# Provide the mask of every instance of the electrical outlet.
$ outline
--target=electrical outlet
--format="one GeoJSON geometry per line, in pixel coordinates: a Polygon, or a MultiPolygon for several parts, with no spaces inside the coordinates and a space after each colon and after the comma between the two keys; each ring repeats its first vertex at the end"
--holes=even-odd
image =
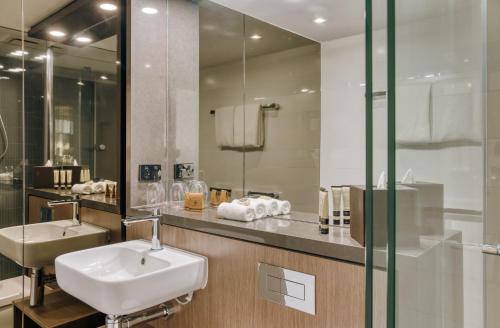
{"type": "Polygon", "coordinates": [[[161,165],[157,164],[145,164],[143,165],[139,165],[139,181],[142,182],[153,182],[160,181],[161,179],[161,165]]]}
{"type": "Polygon", "coordinates": [[[185,179],[194,178],[194,163],[182,163],[178,164],[174,164],[174,179],[185,179]]]}

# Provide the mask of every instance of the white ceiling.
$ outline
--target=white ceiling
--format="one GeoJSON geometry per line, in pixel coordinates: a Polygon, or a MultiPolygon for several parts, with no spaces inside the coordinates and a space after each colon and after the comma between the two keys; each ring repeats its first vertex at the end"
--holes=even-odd
{"type": "MultiPolygon", "coordinates": [[[[364,18],[365,0],[210,0],[221,5],[314,40],[321,42],[364,33],[364,18]],[[326,19],[325,23],[317,24],[312,21],[318,17],[326,19]]],[[[433,17],[451,15],[458,10],[464,10],[475,5],[476,1],[467,0],[398,0],[396,8],[396,23],[399,25],[419,20],[423,20],[433,17]]],[[[386,27],[386,8],[387,0],[373,0],[373,29],[380,29],[386,27]]]]}
{"type": "MultiPolygon", "coordinates": [[[[23,0],[24,12],[24,30],[27,31],[32,26],[46,17],[62,8],[73,1],[71,0],[23,0]]],[[[2,0],[2,7],[0,11],[0,26],[21,31],[21,0],[2,0]]]]}
{"type": "Polygon", "coordinates": [[[364,0],[212,0],[212,1],[232,9],[314,40],[320,42],[357,34],[363,33],[364,29],[364,0]],[[322,24],[314,24],[313,20],[318,17],[328,20],[322,24]]]}
{"type": "Polygon", "coordinates": [[[243,54],[248,58],[313,44],[317,43],[316,42],[272,25],[242,14],[238,12],[208,1],[200,2],[200,65],[202,68],[219,65],[225,63],[242,60],[243,54]],[[262,36],[260,40],[254,40],[249,37],[255,34],[262,36]]]}

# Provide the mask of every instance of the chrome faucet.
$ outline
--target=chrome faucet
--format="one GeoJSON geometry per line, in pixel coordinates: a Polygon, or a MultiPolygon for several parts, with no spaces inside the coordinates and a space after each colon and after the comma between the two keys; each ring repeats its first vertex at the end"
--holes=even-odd
{"type": "Polygon", "coordinates": [[[160,208],[153,208],[152,214],[144,216],[132,217],[127,216],[126,218],[122,220],[123,223],[126,227],[131,225],[131,224],[150,221],[152,222],[152,238],[151,242],[152,242],[151,250],[161,250],[162,248],[160,242],[160,221],[161,213],[160,208]]]}
{"type": "Polygon", "coordinates": [[[74,226],[82,224],[80,212],[81,206],[81,200],[79,195],[76,195],[72,197],[74,198],[60,200],[50,201],[47,203],[48,207],[54,207],[58,206],[71,204],[73,207],[73,218],[72,216],[73,224],[74,226]]]}

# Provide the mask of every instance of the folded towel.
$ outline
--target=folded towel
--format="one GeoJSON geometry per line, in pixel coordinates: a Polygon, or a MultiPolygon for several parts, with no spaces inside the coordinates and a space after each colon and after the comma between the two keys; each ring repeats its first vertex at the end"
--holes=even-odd
{"type": "Polygon", "coordinates": [[[248,206],[241,205],[237,203],[229,203],[223,202],[225,203],[221,203],[217,209],[217,217],[222,218],[233,220],[242,221],[247,221],[245,222],[253,221],[256,217],[254,209],[248,206]]]}
{"type": "Polygon", "coordinates": [[[278,203],[279,213],[285,215],[290,213],[291,211],[291,205],[289,201],[283,200],[277,200],[278,203]]]}
{"type": "Polygon", "coordinates": [[[396,101],[397,101],[396,108],[397,112],[396,117],[397,124],[396,135],[396,139],[398,143],[419,143],[431,141],[431,122],[430,113],[431,91],[431,85],[428,83],[401,85],[397,90],[396,101]]]}
{"type": "Polygon", "coordinates": [[[242,199],[238,199],[233,201],[232,203],[235,203],[241,205],[250,207],[255,211],[256,219],[260,219],[266,217],[268,214],[268,210],[265,204],[265,203],[257,201],[248,198],[244,198],[242,199]]]}
{"type": "Polygon", "coordinates": [[[234,141],[234,106],[225,107],[219,108],[215,110],[215,125],[216,143],[218,147],[234,147],[234,141]]]}
{"type": "Polygon", "coordinates": [[[259,104],[248,104],[244,105],[240,105],[235,108],[234,115],[234,147],[240,147],[257,148],[262,147],[264,139],[264,133],[263,115],[259,104]]]}
{"type": "Polygon", "coordinates": [[[93,192],[92,185],[88,184],[76,184],[72,186],[71,191],[72,193],[77,194],[85,194],[87,195],[92,193],[93,192]]]}
{"type": "Polygon", "coordinates": [[[272,198],[267,197],[265,198],[249,198],[252,204],[253,203],[261,203],[265,205],[266,207],[267,212],[267,216],[276,216],[280,214],[278,201],[277,200],[272,198]]]}
{"type": "Polygon", "coordinates": [[[481,92],[477,86],[481,83],[474,83],[469,79],[462,78],[437,82],[432,87],[432,142],[471,141],[477,142],[482,140],[482,110],[480,104],[481,92]]]}
{"type": "Polygon", "coordinates": [[[91,185],[92,187],[92,193],[104,193],[106,189],[106,183],[104,182],[96,182],[91,185]]]}

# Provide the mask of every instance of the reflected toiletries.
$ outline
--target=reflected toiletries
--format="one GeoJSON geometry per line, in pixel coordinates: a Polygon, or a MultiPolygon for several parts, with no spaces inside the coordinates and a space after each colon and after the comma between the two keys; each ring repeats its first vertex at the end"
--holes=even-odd
{"type": "Polygon", "coordinates": [[[319,195],[319,230],[321,234],[328,234],[329,232],[329,208],[328,191],[324,188],[320,188],[319,195]]]}
{"type": "Polygon", "coordinates": [[[66,189],[66,171],[62,169],[60,171],[60,178],[59,176],[60,181],[60,185],[61,189],[66,189]]]}
{"type": "Polygon", "coordinates": [[[69,170],[65,170],[66,180],[66,184],[68,189],[71,189],[72,185],[72,171],[70,168],[69,170]]]}
{"type": "Polygon", "coordinates": [[[332,186],[331,188],[332,192],[332,196],[333,202],[332,201],[333,209],[332,207],[333,215],[333,224],[336,225],[340,225],[341,223],[341,212],[342,192],[342,186],[332,186]]]}
{"type": "Polygon", "coordinates": [[[60,174],[60,170],[56,168],[53,170],[54,178],[54,189],[58,189],[59,188],[60,174]]]}
{"type": "Polygon", "coordinates": [[[350,225],[350,186],[342,186],[342,225],[350,225]]]}

